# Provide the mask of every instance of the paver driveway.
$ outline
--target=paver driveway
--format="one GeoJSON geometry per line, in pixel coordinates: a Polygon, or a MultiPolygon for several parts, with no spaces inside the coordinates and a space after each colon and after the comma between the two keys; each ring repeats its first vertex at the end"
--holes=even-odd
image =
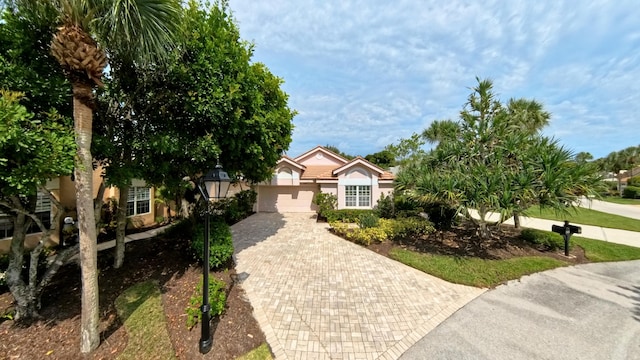
{"type": "Polygon", "coordinates": [[[396,359],[406,350],[454,312],[485,290],[452,284],[423,273],[344,240],[329,233],[327,224],[315,223],[314,214],[292,214],[258,213],[234,225],[232,230],[236,252],[236,268],[248,298],[254,308],[255,315],[277,359],[396,359]]]}

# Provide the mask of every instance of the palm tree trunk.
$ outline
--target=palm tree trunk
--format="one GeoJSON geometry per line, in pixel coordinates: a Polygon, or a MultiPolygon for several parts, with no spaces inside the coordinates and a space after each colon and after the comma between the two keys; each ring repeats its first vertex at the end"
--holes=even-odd
{"type": "Polygon", "coordinates": [[[121,186],[119,190],[120,191],[117,210],[116,219],[117,224],[116,231],[115,253],[114,264],[114,268],[119,268],[123,265],[125,254],[125,233],[127,221],[126,214],[128,195],[130,187],[128,186],[121,186]]]}
{"type": "Polygon", "coordinates": [[[514,226],[516,229],[520,229],[520,221],[519,214],[516,212],[515,211],[513,215],[514,221],[514,226]]]}
{"type": "Polygon", "coordinates": [[[73,85],[74,124],[77,152],[75,171],[75,182],[79,236],[82,289],[81,334],[81,353],[89,353],[99,346],[99,296],[97,264],[97,241],[93,195],[93,181],[92,156],[90,151],[92,135],[92,110],[88,105],[92,98],[92,89],[90,85],[81,81],[75,81],[73,85]]]}

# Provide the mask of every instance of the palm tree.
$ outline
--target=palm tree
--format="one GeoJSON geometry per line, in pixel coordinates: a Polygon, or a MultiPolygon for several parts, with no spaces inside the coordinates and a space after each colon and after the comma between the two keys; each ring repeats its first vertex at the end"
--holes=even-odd
{"type": "Polygon", "coordinates": [[[176,43],[177,28],[181,8],[179,0],[17,0],[17,7],[46,8],[58,15],[56,32],[51,43],[51,53],[57,59],[72,85],[74,126],[77,151],[75,170],[75,182],[80,240],[80,256],[82,272],[82,304],[81,353],[89,353],[99,345],[99,330],[96,229],[95,213],[93,205],[92,164],[91,146],[94,88],[102,85],[102,75],[111,53],[130,60],[142,66],[152,66],[161,65],[171,52],[176,43]]]}
{"type": "Polygon", "coordinates": [[[551,114],[543,109],[543,105],[534,100],[522,99],[510,99],[507,106],[507,111],[510,123],[520,129],[525,131],[530,134],[536,134],[543,128],[548,125],[551,114]]]}
{"type": "Polygon", "coordinates": [[[457,139],[458,136],[461,130],[460,128],[460,124],[454,121],[450,120],[437,120],[433,122],[428,128],[423,131],[422,135],[423,139],[427,140],[430,144],[440,143],[444,141],[457,139]]]}

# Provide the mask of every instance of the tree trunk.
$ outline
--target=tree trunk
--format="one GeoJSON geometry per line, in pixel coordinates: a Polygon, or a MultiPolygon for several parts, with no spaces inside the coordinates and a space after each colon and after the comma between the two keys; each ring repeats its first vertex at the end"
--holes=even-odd
{"type": "Polygon", "coordinates": [[[90,150],[92,134],[92,109],[88,106],[93,96],[91,86],[81,81],[76,81],[73,85],[74,124],[77,149],[77,153],[75,169],[75,185],[77,204],[82,290],[81,335],[81,353],[89,353],[99,346],[99,296],[97,264],[97,242],[93,196],[92,157],[90,150]]]}
{"type": "Polygon", "coordinates": [[[480,206],[479,210],[478,211],[479,215],[478,228],[478,234],[481,240],[484,241],[490,238],[491,234],[486,220],[487,210],[483,207],[485,206],[480,206]]]}
{"type": "Polygon", "coordinates": [[[520,223],[519,214],[516,212],[515,211],[513,215],[514,221],[514,226],[516,229],[520,229],[520,223]]]}
{"type": "Polygon", "coordinates": [[[100,231],[101,225],[102,207],[104,202],[103,200],[105,191],[105,187],[104,178],[100,183],[97,195],[94,200],[94,210],[95,216],[96,232],[100,231]]]}
{"type": "Polygon", "coordinates": [[[125,235],[127,220],[127,213],[126,213],[128,198],[130,187],[127,185],[120,187],[120,189],[116,219],[117,224],[116,229],[114,268],[119,268],[123,265],[125,254],[125,235]]]}
{"type": "Polygon", "coordinates": [[[10,250],[10,261],[6,272],[7,284],[16,303],[16,308],[14,318],[17,321],[37,317],[38,313],[34,302],[29,299],[30,292],[26,284],[21,275],[24,262],[24,244],[26,229],[25,225],[27,218],[26,214],[18,213],[14,221],[14,227],[10,250]]]}

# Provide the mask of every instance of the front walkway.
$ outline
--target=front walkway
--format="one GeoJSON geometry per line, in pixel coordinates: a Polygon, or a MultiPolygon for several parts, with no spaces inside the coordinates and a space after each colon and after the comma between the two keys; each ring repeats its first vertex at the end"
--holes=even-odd
{"type": "Polygon", "coordinates": [[[327,231],[328,225],[316,223],[313,214],[292,214],[258,213],[232,226],[236,261],[236,271],[249,300],[254,308],[254,313],[277,359],[396,359],[441,322],[485,290],[453,284],[423,273],[337,237],[327,231]]]}

